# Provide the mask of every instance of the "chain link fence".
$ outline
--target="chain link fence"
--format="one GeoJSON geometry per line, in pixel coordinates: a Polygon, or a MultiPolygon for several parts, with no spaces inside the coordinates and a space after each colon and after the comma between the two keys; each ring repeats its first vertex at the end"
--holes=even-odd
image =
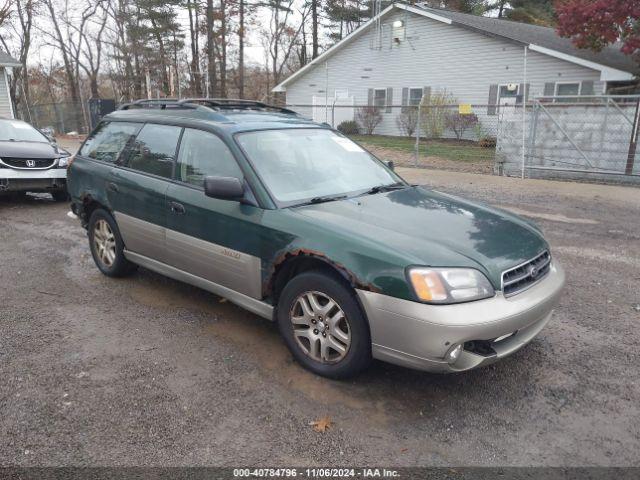
{"type": "Polygon", "coordinates": [[[311,104],[289,104],[285,106],[316,121],[326,123],[357,140],[378,155],[401,165],[535,178],[554,178],[640,184],[640,149],[636,149],[640,114],[638,107],[640,96],[557,96],[529,100],[523,109],[522,99],[512,98],[500,104],[422,104],[413,106],[401,105],[358,105],[351,99],[330,99],[326,102],[311,104]]]}
{"type": "Polygon", "coordinates": [[[496,139],[503,111],[516,108],[512,105],[423,104],[417,105],[389,105],[377,106],[356,104],[351,100],[331,100],[326,104],[288,104],[286,107],[318,122],[326,123],[348,135],[382,158],[392,160],[398,165],[428,168],[439,168],[480,173],[490,173],[494,172],[496,139]]]}
{"type": "Polygon", "coordinates": [[[84,134],[88,131],[87,111],[82,108],[81,102],[61,102],[57,103],[35,104],[31,105],[19,104],[17,108],[17,117],[28,122],[40,129],[51,128],[55,134],[68,134],[74,132],[84,134]]]}
{"type": "Polygon", "coordinates": [[[640,184],[640,149],[636,148],[637,144],[640,96],[560,96],[535,99],[527,107],[523,122],[521,108],[520,115],[504,116],[502,123],[502,130],[498,136],[496,160],[498,171],[502,174],[527,176],[534,178],[556,178],[640,184]]]}
{"type": "MultiPolygon", "coordinates": [[[[314,99],[314,104],[288,104],[284,106],[318,122],[328,124],[355,139],[381,158],[392,160],[398,165],[536,178],[555,178],[640,184],[640,150],[637,146],[640,117],[640,96],[609,95],[605,96],[559,96],[530,99],[523,109],[522,98],[510,98],[499,104],[442,104],[424,103],[417,105],[357,105],[352,98],[314,99]]],[[[88,131],[89,109],[74,101],[18,106],[17,116],[41,129],[50,128],[57,134],[84,133],[88,131]]]]}

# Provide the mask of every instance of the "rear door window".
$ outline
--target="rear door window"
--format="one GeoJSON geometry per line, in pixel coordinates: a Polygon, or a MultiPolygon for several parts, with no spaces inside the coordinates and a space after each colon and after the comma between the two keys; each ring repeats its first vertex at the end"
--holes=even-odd
{"type": "Polygon", "coordinates": [[[123,165],[134,170],[167,178],[171,178],[179,139],[182,129],[181,127],[153,124],[146,124],[140,131],[132,145],[125,161],[123,165]]]}
{"type": "Polygon", "coordinates": [[[136,135],[140,129],[141,125],[137,123],[117,122],[104,122],[99,125],[91,134],[84,143],[80,151],[80,155],[102,161],[113,163],[117,161],[127,146],[131,145],[136,135]]]}
{"type": "Polygon", "coordinates": [[[185,129],[181,142],[177,163],[176,177],[180,181],[201,187],[203,187],[205,176],[217,176],[243,178],[242,172],[231,152],[224,142],[214,134],[194,129],[185,129]]]}

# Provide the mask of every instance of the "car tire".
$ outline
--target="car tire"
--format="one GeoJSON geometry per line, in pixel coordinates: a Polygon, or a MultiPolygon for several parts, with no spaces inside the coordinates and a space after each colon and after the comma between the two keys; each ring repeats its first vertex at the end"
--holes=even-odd
{"type": "Polygon", "coordinates": [[[295,359],[307,369],[319,375],[330,378],[340,379],[354,376],[368,367],[371,361],[371,343],[368,323],[360,307],[353,289],[337,275],[333,275],[320,271],[309,271],[296,276],[287,283],[280,295],[277,307],[277,320],[280,332],[295,359]]]}
{"type": "Polygon", "coordinates": [[[69,200],[69,196],[66,189],[61,190],[52,191],[51,193],[51,197],[52,195],[54,201],[59,202],[64,202],[69,200]]]}
{"type": "Polygon", "coordinates": [[[93,211],[88,222],[88,234],[91,252],[95,263],[99,270],[105,275],[111,277],[121,277],[129,274],[136,270],[137,266],[125,258],[124,253],[124,244],[115,220],[107,211],[100,208],[93,211]]]}

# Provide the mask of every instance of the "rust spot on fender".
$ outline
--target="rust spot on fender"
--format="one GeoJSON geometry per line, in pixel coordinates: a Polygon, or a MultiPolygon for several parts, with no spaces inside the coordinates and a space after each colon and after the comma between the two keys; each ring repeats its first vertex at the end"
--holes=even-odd
{"type": "Polygon", "coordinates": [[[303,256],[316,258],[332,266],[341,273],[346,280],[355,288],[380,293],[380,289],[374,285],[361,282],[355,274],[343,265],[332,260],[323,253],[318,251],[303,248],[299,248],[285,252],[279,255],[273,263],[269,274],[269,278],[264,287],[264,295],[267,296],[271,294],[273,290],[273,285],[276,274],[280,266],[286,261],[295,257],[303,256]]]}

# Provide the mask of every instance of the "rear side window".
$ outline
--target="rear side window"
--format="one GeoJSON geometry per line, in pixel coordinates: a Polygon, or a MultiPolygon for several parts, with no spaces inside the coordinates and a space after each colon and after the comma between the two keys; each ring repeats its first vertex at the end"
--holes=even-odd
{"type": "Polygon", "coordinates": [[[145,124],[137,136],[132,146],[124,165],[135,170],[167,178],[171,178],[179,138],[181,131],[181,127],[151,124],[145,124]]]}
{"type": "Polygon", "coordinates": [[[140,128],[141,124],[120,122],[106,122],[100,124],[91,134],[83,145],[80,151],[80,155],[98,160],[112,163],[116,162],[126,146],[131,144],[140,128]]]}
{"type": "Polygon", "coordinates": [[[194,129],[185,129],[181,142],[177,165],[177,179],[184,182],[202,187],[206,176],[218,176],[243,178],[243,174],[231,152],[222,140],[214,134],[194,129]]]}

